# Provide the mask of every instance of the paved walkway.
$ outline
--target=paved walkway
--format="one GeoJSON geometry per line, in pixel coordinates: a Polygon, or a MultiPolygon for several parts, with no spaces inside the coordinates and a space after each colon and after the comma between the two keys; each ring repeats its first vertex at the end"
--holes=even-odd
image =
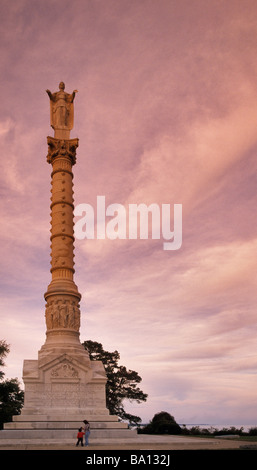
{"type": "Polygon", "coordinates": [[[75,447],[76,442],[68,441],[60,443],[48,440],[44,442],[33,439],[20,441],[16,439],[11,441],[10,440],[0,439],[0,450],[74,450],[78,451],[97,450],[206,450],[239,449],[241,445],[249,444],[245,441],[215,438],[201,438],[186,436],[174,436],[170,435],[160,436],[147,435],[139,434],[136,438],[118,439],[91,439],[89,447],[75,447]]]}

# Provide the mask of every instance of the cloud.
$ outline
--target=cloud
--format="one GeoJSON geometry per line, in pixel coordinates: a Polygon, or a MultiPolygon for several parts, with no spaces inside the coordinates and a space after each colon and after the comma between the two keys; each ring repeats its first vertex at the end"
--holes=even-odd
{"type": "Polygon", "coordinates": [[[257,119],[257,108],[255,104],[257,97],[254,93],[250,96],[249,102],[243,105],[237,105],[228,115],[221,119],[211,118],[206,121],[195,121],[185,134],[175,139],[169,135],[161,136],[159,141],[153,148],[145,150],[141,156],[140,162],[134,182],[134,187],[128,197],[129,201],[144,202],[148,203],[161,201],[184,204],[184,212],[188,212],[198,203],[203,202],[215,189],[221,178],[241,159],[245,158],[245,153],[251,149],[256,143],[255,123],[257,119]]]}

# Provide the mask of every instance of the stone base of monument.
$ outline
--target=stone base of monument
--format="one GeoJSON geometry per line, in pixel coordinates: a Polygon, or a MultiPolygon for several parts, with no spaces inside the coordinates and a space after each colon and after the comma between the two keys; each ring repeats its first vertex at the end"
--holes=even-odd
{"type": "Polygon", "coordinates": [[[136,430],[130,430],[126,423],[119,422],[117,416],[107,415],[98,416],[90,414],[90,410],[80,410],[79,414],[69,415],[62,414],[50,415],[23,415],[13,416],[13,421],[4,424],[4,430],[0,431],[0,439],[9,440],[18,440],[21,445],[23,440],[33,440],[33,442],[38,439],[41,443],[53,441],[55,443],[75,443],[78,430],[83,424],[83,419],[85,415],[91,426],[90,442],[96,439],[113,439],[134,438],[137,434],[136,430]]]}
{"type": "Polygon", "coordinates": [[[136,431],[129,430],[127,424],[119,421],[117,416],[110,415],[106,405],[106,398],[105,385],[107,379],[102,361],[90,361],[87,352],[79,343],[72,347],[68,342],[62,347],[51,347],[44,345],[39,352],[37,360],[24,360],[23,379],[25,387],[25,402],[20,415],[13,416],[13,421],[4,424],[4,428],[0,433],[0,439],[18,439],[21,443],[25,440],[39,440],[43,443],[52,440],[56,443],[74,443],[78,430],[83,424],[83,420],[89,421],[91,430],[90,439],[119,438],[135,437],[136,431]]]}

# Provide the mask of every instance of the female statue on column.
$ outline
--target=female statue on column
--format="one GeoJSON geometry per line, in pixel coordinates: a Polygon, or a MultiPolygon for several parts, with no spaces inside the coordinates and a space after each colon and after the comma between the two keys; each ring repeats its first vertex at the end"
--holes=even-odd
{"type": "Polygon", "coordinates": [[[60,82],[59,87],[59,91],[52,94],[50,90],[46,90],[49,96],[50,100],[50,119],[51,125],[54,130],[66,130],[70,131],[73,127],[74,117],[74,108],[73,103],[77,90],[74,90],[72,94],[69,94],[64,91],[66,85],[62,82],[60,82]]]}

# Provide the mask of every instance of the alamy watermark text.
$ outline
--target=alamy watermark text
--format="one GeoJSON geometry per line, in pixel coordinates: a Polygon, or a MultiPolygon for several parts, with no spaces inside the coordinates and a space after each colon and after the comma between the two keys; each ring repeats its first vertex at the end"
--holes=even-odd
{"type": "Polygon", "coordinates": [[[75,208],[74,213],[75,217],[80,217],[76,222],[74,228],[75,237],[80,240],[87,239],[97,239],[102,240],[107,238],[111,240],[120,239],[163,239],[163,250],[177,250],[181,248],[182,244],[182,204],[175,204],[172,206],[169,204],[161,204],[161,206],[155,203],[148,205],[143,203],[137,204],[128,204],[128,208],[121,204],[116,203],[106,206],[105,196],[97,196],[96,213],[93,207],[87,203],[78,204],[75,208]]]}

